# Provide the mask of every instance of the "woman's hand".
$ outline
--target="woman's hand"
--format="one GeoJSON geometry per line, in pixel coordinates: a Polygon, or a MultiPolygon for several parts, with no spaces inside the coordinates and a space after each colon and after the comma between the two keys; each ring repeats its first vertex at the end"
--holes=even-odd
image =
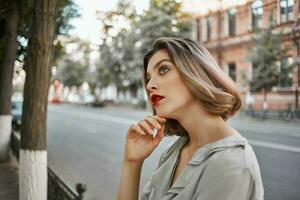
{"type": "Polygon", "coordinates": [[[148,116],[143,120],[136,124],[132,124],[129,128],[126,138],[125,145],[125,161],[136,162],[143,162],[154,150],[158,145],[164,136],[164,128],[166,120],[167,119],[156,116],[148,116]],[[154,129],[157,129],[157,134],[156,132],[154,129]]]}

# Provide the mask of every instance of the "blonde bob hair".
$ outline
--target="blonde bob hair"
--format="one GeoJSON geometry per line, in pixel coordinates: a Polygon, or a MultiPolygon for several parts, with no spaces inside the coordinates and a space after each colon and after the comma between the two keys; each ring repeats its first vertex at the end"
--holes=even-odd
{"type": "MultiPolygon", "coordinates": [[[[205,110],[209,113],[221,116],[225,121],[239,110],[241,106],[241,99],[237,88],[234,82],[218,65],[207,49],[201,44],[197,43],[190,39],[173,37],[161,37],[154,41],[153,48],[144,57],[142,81],[147,93],[149,100],[149,93],[146,88],[147,82],[146,76],[148,63],[152,56],[158,51],[163,49],[167,51],[171,60],[175,66],[181,78],[186,85],[188,89],[199,101],[205,110]]],[[[176,119],[167,119],[165,127],[165,135],[174,135],[183,136],[188,134],[176,119]]],[[[154,116],[156,113],[155,109],[152,106],[154,116]]]]}

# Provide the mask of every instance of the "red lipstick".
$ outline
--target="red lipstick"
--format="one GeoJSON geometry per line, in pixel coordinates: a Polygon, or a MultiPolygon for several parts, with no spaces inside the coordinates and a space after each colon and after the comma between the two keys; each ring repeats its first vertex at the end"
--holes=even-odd
{"type": "Polygon", "coordinates": [[[164,98],[163,96],[157,95],[155,94],[151,96],[151,101],[153,105],[156,105],[160,100],[164,98]]]}

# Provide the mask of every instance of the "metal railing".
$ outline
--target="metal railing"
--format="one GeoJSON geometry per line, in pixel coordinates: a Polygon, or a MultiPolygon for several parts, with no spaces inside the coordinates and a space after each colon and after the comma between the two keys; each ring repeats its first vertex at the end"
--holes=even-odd
{"type": "MultiPolygon", "coordinates": [[[[48,167],[48,200],[83,200],[83,195],[86,190],[86,185],[81,183],[76,184],[76,191],[75,191],[66,184],[48,167]]],[[[13,131],[11,134],[11,148],[13,153],[19,161],[20,140],[20,135],[16,133],[13,131]]]]}
{"type": "Polygon", "coordinates": [[[86,185],[79,183],[76,186],[76,192],[64,183],[48,166],[48,200],[82,200],[83,198],[83,194],[86,190],[86,185]]]}
{"type": "Polygon", "coordinates": [[[296,121],[300,120],[300,111],[299,107],[297,110],[291,103],[287,103],[286,105],[286,109],[274,110],[263,109],[259,110],[254,110],[252,106],[250,106],[246,109],[241,109],[240,116],[242,117],[246,116],[247,117],[262,119],[273,119],[286,121],[290,122],[291,121],[296,121]]]}
{"type": "Polygon", "coordinates": [[[20,135],[15,133],[13,130],[11,133],[11,141],[10,143],[11,149],[14,155],[17,159],[19,162],[19,157],[20,141],[20,135]]]}

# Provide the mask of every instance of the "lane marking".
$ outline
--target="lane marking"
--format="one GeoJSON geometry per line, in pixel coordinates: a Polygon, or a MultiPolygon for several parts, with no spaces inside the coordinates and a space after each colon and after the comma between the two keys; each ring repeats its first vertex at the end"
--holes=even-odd
{"type": "Polygon", "coordinates": [[[251,145],[252,144],[254,146],[264,147],[267,148],[279,150],[287,151],[291,152],[300,153],[300,149],[299,147],[291,146],[280,144],[268,142],[262,141],[257,140],[247,139],[251,145]]]}
{"type": "MultiPolygon", "coordinates": [[[[92,119],[96,119],[105,121],[109,122],[120,123],[126,125],[139,122],[137,120],[129,119],[107,115],[98,114],[90,113],[89,114],[85,113],[69,113],[67,114],[74,115],[84,117],[92,119]]],[[[300,153],[300,148],[298,147],[291,146],[280,144],[269,142],[262,141],[250,139],[246,139],[250,142],[249,143],[255,146],[279,150],[282,150],[292,152],[300,153]]],[[[61,113],[65,114],[67,113],[63,112],[61,113]]]]}
{"type": "Polygon", "coordinates": [[[95,129],[88,129],[88,132],[91,134],[95,134],[95,135],[99,132],[95,129]]]}
{"type": "Polygon", "coordinates": [[[95,119],[99,119],[104,121],[115,122],[116,122],[127,125],[134,123],[136,123],[139,121],[135,120],[129,119],[118,117],[111,116],[105,115],[94,115],[93,118],[95,119]]]}
{"type": "Polygon", "coordinates": [[[282,126],[277,125],[268,127],[262,124],[257,124],[257,125],[249,123],[247,123],[245,122],[241,127],[241,124],[236,121],[235,122],[231,121],[229,124],[238,129],[245,130],[249,130],[258,129],[258,126],[260,126],[260,134],[264,134],[268,135],[268,134],[281,136],[285,136],[300,137],[300,131],[300,127],[282,126]],[[278,132],[280,130],[281,132],[274,133],[270,127],[277,129],[278,132]],[[289,129],[289,131],[288,132],[285,130],[289,129]],[[298,131],[299,133],[297,133],[298,131]]]}
{"type": "Polygon", "coordinates": [[[68,114],[74,116],[82,117],[87,118],[101,120],[111,122],[116,122],[127,125],[138,122],[138,120],[134,120],[129,118],[115,117],[115,116],[99,114],[89,113],[69,113],[57,111],[54,111],[61,114],[68,114]]]}
{"type": "MultiPolygon", "coordinates": [[[[282,130],[282,132],[280,133],[275,133],[276,135],[281,136],[290,136],[299,138],[300,136],[300,127],[290,124],[278,124],[272,123],[256,124],[251,121],[246,121],[242,119],[237,119],[233,118],[229,120],[229,124],[233,125],[235,127],[240,128],[239,126],[244,123],[248,128],[253,129],[251,128],[257,129],[259,125],[262,134],[270,135],[274,135],[275,134],[271,131],[270,131],[268,126],[265,125],[269,125],[273,128],[282,130]],[[291,130],[287,132],[286,131],[287,129],[291,130]],[[265,127],[267,129],[262,129],[265,127]]],[[[50,110],[55,113],[74,115],[81,117],[88,117],[94,119],[99,119],[104,121],[113,122],[117,122],[126,125],[136,123],[139,121],[138,119],[130,118],[119,117],[113,116],[109,114],[93,113],[89,113],[81,111],[76,112],[76,115],[73,109],[71,114],[68,109],[67,112],[63,110],[50,110]]],[[[145,116],[150,115],[148,114],[150,113],[145,111],[145,116]]]]}

